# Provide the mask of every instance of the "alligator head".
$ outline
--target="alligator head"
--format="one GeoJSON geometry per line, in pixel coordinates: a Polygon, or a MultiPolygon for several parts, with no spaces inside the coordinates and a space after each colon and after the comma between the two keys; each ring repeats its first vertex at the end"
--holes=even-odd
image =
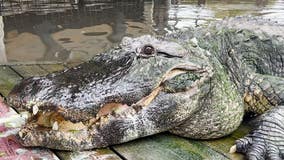
{"type": "Polygon", "coordinates": [[[124,38],[120,46],[109,51],[96,56],[91,60],[76,67],[44,76],[25,79],[20,83],[16,85],[9,95],[8,102],[19,110],[27,110],[31,115],[24,127],[23,126],[18,135],[21,143],[25,146],[42,146],[64,150],[82,150],[103,147],[128,141],[141,137],[154,134],[168,130],[180,124],[194,113],[198,107],[199,103],[198,99],[208,92],[208,81],[212,75],[212,70],[207,60],[196,56],[186,47],[173,41],[159,39],[149,36],[144,36],[136,38],[124,38]]]}

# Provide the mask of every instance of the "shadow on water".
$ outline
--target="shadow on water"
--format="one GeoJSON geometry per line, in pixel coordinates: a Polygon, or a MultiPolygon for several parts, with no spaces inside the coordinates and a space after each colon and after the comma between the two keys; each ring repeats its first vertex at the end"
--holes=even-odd
{"type": "Polygon", "coordinates": [[[280,0],[253,0],[249,1],[241,0],[215,0],[211,1],[201,0],[142,0],[135,1],[128,0],[87,0],[83,1],[73,0],[61,0],[59,4],[51,0],[40,0],[36,1],[30,0],[23,1],[17,0],[12,1],[4,0],[0,0],[0,14],[4,16],[0,18],[0,63],[46,61],[80,61],[88,59],[97,54],[119,43],[124,36],[137,36],[145,34],[156,34],[161,35],[190,27],[197,27],[205,24],[211,21],[219,20],[227,16],[233,16],[250,14],[274,19],[284,23],[284,2],[280,0]]]}

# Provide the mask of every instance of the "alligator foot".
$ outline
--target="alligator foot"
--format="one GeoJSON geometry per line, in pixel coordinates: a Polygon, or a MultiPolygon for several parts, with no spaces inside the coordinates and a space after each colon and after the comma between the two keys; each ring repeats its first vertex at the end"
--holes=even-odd
{"type": "Polygon", "coordinates": [[[283,142],[284,134],[284,106],[279,106],[271,110],[265,114],[261,116],[257,123],[257,127],[253,130],[245,137],[236,141],[236,145],[231,148],[231,152],[234,151],[246,154],[247,158],[250,160],[267,160],[265,159],[274,160],[278,160],[284,159],[284,140],[283,142]]]}

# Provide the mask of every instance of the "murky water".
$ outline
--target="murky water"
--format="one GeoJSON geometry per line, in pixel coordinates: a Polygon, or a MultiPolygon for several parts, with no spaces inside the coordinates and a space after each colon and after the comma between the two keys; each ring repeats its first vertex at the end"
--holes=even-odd
{"type": "Polygon", "coordinates": [[[191,0],[183,0],[179,2],[176,0],[159,0],[147,1],[140,0],[133,2],[127,2],[91,3],[83,5],[71,5],[67,3],[63,4],[50,4],[43,7],[39,4],[29,4],[28,6],[18,7],[17,4],[0,4],[0,14],[4,15],[0,20],[0,63],[32,63],[38,61],[80,61],[88,59],[94,55],[104,51],[112,46],[117,44],[125,36],[137,36],[145,34],[163,34],[190,27],[197,27],[205,24],[211,21],[220,20],[225,17],[230,16],[245,15],[249,14],[272,19],[284,24],[284,0],[250,0],[214,0],[210,1],[202,0],[195,1],[191,0]],[[28,8],[30,12],[25,12],[28,8]],[[3,40],[3,32],[5,36],[3,40]]]}

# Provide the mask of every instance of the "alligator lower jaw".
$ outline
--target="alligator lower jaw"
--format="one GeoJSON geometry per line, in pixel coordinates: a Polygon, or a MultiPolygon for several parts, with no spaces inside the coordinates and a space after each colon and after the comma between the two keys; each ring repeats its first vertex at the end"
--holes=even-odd
{"type": "Polygon", "coordinates": [[[48,113],[38,112],[36,115],[29,118],[27,123],[22,127],[18,134],[18,138],[20,143],[24,146],[43,146],[55,149],[66,150],[88,150],[88,149],[105,147],[109,144],[103,141],[98,141],[104,136],[100,136],[101,133],[99,131],[104,129],[104,127],[111,121],[116,121],[125,117],[135,116],[139,110],[136,110],[132,107],[127,106],[118,104],[109,104],[109,105],[99,112],[98,111],[97,117],[92,118],[87,121],[74,123],[70,121],[63,118],[59,113],[55,112],[46,112],[48,113]],[[94,147],[93,142],[94,137],[100,137],[96,139],[96,144],[94,147]],[[108,110],[111,109],[115,109],[111,107],[116,107],[115,110],[108,110]]]}
{"type": "MultiPolygon", "coordinates": [[[[108,103],[103,106],[99,111],[96,116],[85,121],[73,122],[64,118],[59,112],[54,112],[56,111],[50,112],[45,112],[39,111],[35,114],[29,118],[25,126],[25,128],[31,128],[34,130],[38,130],[45,131],[50,130],[64,132],[69,132],[71,133],[91,129],[89,128],[94,127],[98,128],[101,127],[105,124],[110,120],[113,120],[119,118],[123,118],[127,116],[131,116],[136,115],[140,108],[135,108],[135,106],[129,107],[131,106],[124,105],[117,103],[108,103]]],[[[21,134],[18,135],[21,137],[21,134]]]]}
{"type": "MultiPolygon", "coordinates": [[[[45,127],[42,127],[35,123],[28,123],[20,130],[17,136],[18,136],[18,141],[24,146],[31,147],[40,146],[45,147],[62,150],[85,150],[94,148],[92,144],[92,135],[88,129],[84,129],[71,131],[71,130],[67,132],[58,130],[53,130],[49,128],[45,127]]],[[[101,146],[97,146],[100,147],[105,147],[102,143],[101,146]]]]}

